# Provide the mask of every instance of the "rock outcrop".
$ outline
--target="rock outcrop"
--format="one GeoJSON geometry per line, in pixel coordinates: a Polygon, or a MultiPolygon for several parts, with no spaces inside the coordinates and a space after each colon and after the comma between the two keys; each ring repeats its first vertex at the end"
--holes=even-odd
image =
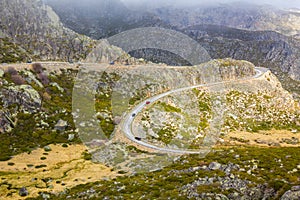
{"type": "Polygon", "coordinates": [[[3,102],[3,106],[6,108],[14,105],[18,107],[22,112],[26,112],[33,113],[37,112],[41,106],[42,102],[41,98],[38,92],[29,85],[22,85],[20,86],[10,86],[7,88],[2,90],[0,94],[1,94],[1,98],[3,102]]]}

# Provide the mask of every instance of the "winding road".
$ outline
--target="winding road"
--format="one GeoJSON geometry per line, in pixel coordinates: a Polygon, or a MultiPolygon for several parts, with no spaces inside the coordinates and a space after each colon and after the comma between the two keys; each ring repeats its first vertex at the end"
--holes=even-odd
{"type": "Polygon", "coordinates": [[[175,149],[159,147],[148,143],[138,139],[134,136],[134,134],[132,130],[132,126],[134,119],[137,115],[139,113],[147,106],[147,102],[151,102],[152,103],[162,98],[171,94],[188,90],[201,87],[209,87],[227,83],[239,82],[239,81],[255,79],[259,78],[264,74],[269,71],[267,68],[256,67],[255,69],[256,73],[254,76],[236,80],[232,81],[225,81],[212,83],[196,85],[182,88],[175,89],[152,97],[145,100],[140,103],[129,112],[126,114],[120,125],[121,130],[123,131],[125,136],[130,140],[142,146],[161,152],[165,153],[186,154],[196,154],[208,152],[210,148],[197,150],[193,150],[175,149]]]}

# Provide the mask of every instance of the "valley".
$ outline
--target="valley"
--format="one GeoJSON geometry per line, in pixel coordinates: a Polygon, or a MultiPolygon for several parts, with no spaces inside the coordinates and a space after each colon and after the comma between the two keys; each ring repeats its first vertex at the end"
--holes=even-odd
{"type": "Polygon", "coordinates": [[[300,8],[295,1],[292,9],[280,0],[268,4],[258,1],[254,3],[244,0],[240,2],[196,2],[132,0],[0,0],[0,199],[25,199],[29,200],[66,199],[218,199],[226,200],[257,199],[299,200],[300,196],[300,42],[300,8]]]}

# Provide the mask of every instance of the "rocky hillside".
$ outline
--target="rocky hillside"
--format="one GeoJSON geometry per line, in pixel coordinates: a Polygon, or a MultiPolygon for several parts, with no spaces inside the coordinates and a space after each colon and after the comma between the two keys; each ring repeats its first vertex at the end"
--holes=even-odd
{"type": "MultiPolygon", "coordinates": [[[[149,143],[153,143],[157,146],[167,146],[173,148],[197,148],[207,134],[211,134],[210,131],[215,129],[216,124],[215,119],[221,120],[216,116],[222,116],[222,122],[218,121],[222,127],[218,131],[225,135],[230,132],[239,130],[240,131],[256,132],[262,130],[269,130],[274,129],[300,132],[299,126],[300,108],[298,103],[294,101],[291,95],[283,89],[280,83],[277,79],[271,72],[267,72],[264,76],[258,79],[250,79],[234,83],[227,83],[222,86],[224,87],[200,88],[196,90],[182,92],[179,94],[173,94],[163,98],[149,106],[135,121],[133,128],[138,137],[149,143]],[[218,105],[216,101],[223,102],[223,106],[218,105]]],[[[226,65],[225,70],[220,74],[227,74],[222,80],[232,80],[238,75],[231,74],[234,70],[228,66],[232,66],[232,62],[225,61],[221,61],[222,66],[226,65]]],[[[236,63],[236,67],[242,64],[236,63]]],[[[244,66],[247,70],[247,65],[244,66]]]]}
{"type": "MultiPolygon", "coordinates": [[[[0,108],[0,135],[2,143],[0,158],[4,160],[15,154],[26,151],[29,151],[37,145],[46,145],[55,142],[79,141],[72,115],[72,95],[74,79],[78,72],[77,65],[53,63],[43,65],[36,63],[33,64],[13,65],[5,65],[0,68],[0,97],[1,101],[0,108]]],[[[126,108],[131,105],[150,94],[154,95],[167,89],[173,89],[177,87],[185,86],[224,80],[231,80],[254,75],[254,70],[253,65],[249,63],[230,60],[219,61],[215,60],[202,67],[182,68],[169,68],[163,65],[162,66],[150,65],[146,68],[136,66],[133,72],[130,66],[116,66],[108,70],[106,74],[101,75],[101,81],[109,86],[98,89],[96,108],[99,110],[98,116],[101,124],[104,128],[106,135],[110,136],[114,129],[116,117],[121,116],[123,110],[116,111],[112,109],[113,105],[117,99],[112,99],[113,92],[121,92],[128,101],[124,108],[126,108]],[[142,72],[147,74],[146,81],[142,79],[132,80],[132,77],[139,76],[142,72]],[[120,87],[112,88],[112,82],[125,81],[120,87]],[[209,76],[213,69],[215,74],[219,74],[218,76],[210,77],[209,76]],[[169,77],[180,77],[181,83],[169,77]],[[156,77],[155,80],[150,77],[156,77]]],[[[89,77],[87,73],[85,80],[89,77]]]]}
{"type": "MultiPolygon", "coordinates": [[[[300,55],[299,48],[300,44],[298,40],[270,31],[249,31],[214,25],[199,25],[186,28],[182,31],[197,41],[206,49],[212,58],[230,58],[246,60],[251,62],[258,66],[266,67],[272,70],[279,78],[285,88],[294,93],[300,94],[299,87],[300,74],[299,55],[300,55]]],[[[158,50],[146,49],[136,51],[129,53],[135,57],[142,57],[149,61],[163,62],[169,64],[185,65],[189,63],[180,57],[169,52],[158,50]]]]}
{"type": "MultiPolygon", "coordinates": [[[[17,179],[3,170],[3,172],[8,179],[0,182],[2,195],[6,196],[12,194],[16,197],[35,191],[31,196],[36,197],[40,191],[40,199],[51,197],[64,200],[67,195],[74,199],[100,197],[115,195],[129,197],[133,194],[128,194],[124,188],[135,191],[137,196],[144,195],[148,197],[179,195],[189,199],[200,194],[202,198],[224,195],[230,199],[233,195],[238,199],[242,197],[252,198],[285,196],[289,199],[295,192],[291,187],[299,183],[296,169],[300,162],[296,154],[297,150],[299,129],[299,106],[283,88],[274,75],[269,72],[257,80],[249,79],[210,88],[200,88],[171,95],[152,103],[136,117],[133,128],[139,128],[138,136],[151,143],[174,148],[179,147],[198,148],[204,136],[213,124],[214,113],[221,114],[222,102],[227,104],[223,109],[224,124],[222,130],[223,135],[236,130],[246,131],[250,134],[255,132],[276,129],[293,132],[293,138],[282,135],[282,144],[272,144],[274,149],[228,148],[211,154],[205,159],[197,157],[185,156],[158,172],[144,173],[143,178],[138,174],[130,177],[116,178],[117,182],[103,181],[104,186],[111,185],[108,189],[97,182],[70,188],[82,183],[77,177],[68,182],[65,175],[57,176],[53,173],[47,173],[47,178],[42,175],[36,175],[34,185],[23,178],[21,189],[17,179]],[[289,149],[276,147],[292,142],[293,146],[289,149]],[[56,194],[46,193],[45,187],[49,192],[54,185],[56,194]],[[275,159],[270,167],[270,155],[277,155],[275,159]],[[147,188],[144,184],[144,179],[153,185],[147,188]],[[276,177],[271,173],[266,169],[274,170],[276,177]],[[141,185],[148,192],[141,191],[141,185]],[[69,189],[61,192],[65,188],[69,189]]],[[[53,156],[47,145],[55,143],[64,148],[71,144],[82,143],[74,122],[78,112],[72,110],[74,79],[78,73],[78,64],[55,63],[35,64],[18,64],[2,65],[0,71],[0,160],[5,169],[25,165],[18,162],[16,155],[25,152],[29,154],[39,147],[43,148],[36,161],[32,152],[30,163],[20,173],[27,173],[27,168],[31,170],[33,166],[39,171],[52,169],[47,159],[53,156]]],[[[84,79],[93,78],[98,81],[95,99],[96,117],[106,136],[115,136],[118,142],[111,143],[109,154],[96,152],[99,160],[106,159],[106,165],[113,159],[115,168],[119,175],[130,172],[137,173],[141,170],[140,162],[135,163],[145,151],[127,145],[123,140],[112,134],[123,113],[143,99],[168,90],[197,84],[212,83],[218,81],[234,81],[255,75],[254,65],[248,62],[229,59],[220,59],[192,67],[170,67],[163,65],[112,65],[100,77],[95,73],[87,73],[84,79]],[[124,159],[128,165],[124,168],[124,159]]],[[[77,176],[92,181],[98,181],[83,174],[77,176]]],[[[161,169],[160,162],[156,163],[150,168],[161,169]]],[[[88,153],[82,153],[86,159],[92,159],[88,153]]],[[[100,144],[91,138],[92,145],[100,144]]],[[[84,123],[80,123],[82,127],[90,128],[84,123]]],[[[95,68],[101,66],[94,63],[95,68]]]]}
{"type": "Polygon", "coordinates": [[[57,16],[50,7],[45,5],[42,1],[36,0],[25,1],[23,0],[4,0],[0,2],[0,16],[1,20],[0,25],[0,43],[1,49],[0,62],[13,62],[35,60],[58,60],[69,61],[82,59],[87,55],[94,42],[86,36],[80,35],[64,27],[57,16]]]}
{"type": "MultiPolygon", "coordinates": [[[[67,168],[63,175],[51,173],[57,169],[49,160],[56,155],[54,146],[44,146],[53,143],[64,143],[61,148],[80,142],[71,114],[73,81],[78,72],[75,64],[41,64],[14,64],[1,66],[0,103],[1,112],[0,119],[1,159],[6,160],[22,152],[29,152],[31,159],[27,166],[17,161],[18,157],[1,163],[5,170],[21,166],[26,168],[17,172],[26,174],[26,178],[18,179],[4,171],[5,180],[1,181],[1,195],[9,199],[9,195],[16,197],[29,195],[38,199],[68,199],[119,198],[130,199],[141,195],[149,199],[158,198],[165,199],[169,197],[189,199],[221,198],[226,199],[250,199],[275,198],[290,199],[299,197],[299,157],[297,153],[299,149],[299,105],[282,87],[280,83],[272,73],[268,72],[258,79],[249,79],[231,83],[229,82],[220,86],[199,88],[170,95],[152,103],[137,116],[133,125],[145,142],[173,148],[197,148],[205,135],[213,125],[213,119],[223,113],[224,121],[221,132],[223,137],[233,131],[239,130],[248,135],[261,132],[261,136],[271,134],[274,129],[284,130],[290,133],[281,135],[282,142],[269,144],[273,148],[258,148],[246,146],[226,146],[221,137],[218,141],[221,145],[204,158],[198,156],[186,155],[172,160],[164,169],[157,162],[150,159],[151,165],[156,167],[153,172],[137,173],[145,161],[140,161],[137,166],[132,160],[144,155],[148,157],[157,154],[147,154],[133,146],[129,146],[120,141],[115,141],[109,146],[118,148],[117,153],[106,154],[102,152],[97,156],[105,156],[109,159],[116,155],[115,161],[121,164],[111,170],[119,175],[127,174],[123,177],[118,177],[112,180],[89,177],[80,166],[87,166],[86,161],[76,161],[76,176],[67,168]],[[34,160],[36,146],[44,147],[34,160]],[[224,102],[226,106],[223,111],[214,108],[221,108],[224,102]],[[83,179],[93,181],[88,185],[83,179]],[[33,177],[26,170],[30,171],[37,177],[33,177]],[[283,146],[291,143],[289,149],[283,146]],[[44,174],[35,174],[36,170],[44,174]],[[23,185],[18,184],[21,180],[23,185]]],[[[95,104],[98,121],[108,137],[120,120],[114,106],[114,101],[123,99],[113,99],[114,91],[126,96],[125,110],[137,104],[140,100],[164,91],[182,86],[226,80],[232,81],[254,75],[254,65],[248,62],[229,59],[217,59],[196,67],[168,67],[164,65],[133,66],[113,65],[99,77],[95,104]],[[175,76],[181,80],[169,79],[175,76]]],[[[247,141],[240,139],[241,143],[246,145],[247,141]]],[[[71,151],[79,147],[71,145],[71,151]]],[[[76,160],[82,152],[76,152],[76,160]]],[[[89,73],[91,79],[96,73],[89,73]]]]}
{"type": "MultiPolygon", "coordinates": [[[[252,5],[246,5],[234,4],[209,7],[180,8],[164,7],[133,12],[119,0],[111,1],[104,0],[100,1],[90,0],[91,2],[67,1],[48,0],[44,1],[54,9],[46,6],[39,0],[25,1],[1,1],[2,12],[0,40],[2,62],[13,62],[34,59],[71,61],[84,58],[95,44],[87,37],[73,32],[73,31],[96,38],[107,37],[123,31],[139,27],[158,26],[167,28],[174,27],[195,39],[206,48],[212,58],[230,58],[247,60],[259,66],[266,66],[273,70],[280,78],[286,88],[297,93],[298,83],[290,79],[299,80],[299,41],[293,37],[289,37],[284,35],[295,35],[298,29],[298,11],[283,11],[270,7],[259,7],[252,5]],[[273,30],[269,31],[255,31],[257,30],[273,30]],[[277,33],[271,31],[277,31],[283,35],[277,33]],[[240,29],[227,28],[234,27],[240,29]],[[280,30],[286,30],[288,33],[280,30]],[[246,29],[252,31],[241,30],[246,29]]],[[[155,49],[143,49],[129,53],[135,57],[142,57],[154,62],[161,62],[174,65],[186,65],[190,63],[169,52],[155,49]]]]}
{"type": "Polygon", "coordinates": [[[210,55],[214,58],[218,58],[231,57],[231,58],[248,60],[258,66],[266,66],[278,74],[282,72],[287,73],[295,80],[300,80],[299,73],[300,68],[299,64],[298,55],[300,54],[299,49],[300,43],[296,40],[274,32],[255,32],[229,28],[222,26],[205,25],[201,26],[196,26],[185,29],[185,33],[196,39],[199,43],[203,45],[205,49],[209,51],[210,55]]]}
{"type": "Polygon", "coordinates": [[[42,65],[38,64],[24,64],[19,66],[13,65],[9,66],[1,66],[0,71],[0,103],[0,133],[1,143],[0,160],[7,160],[13,155],[23,152],[29,152],[35,148],[41,146],[54,143],[64,143],[69,141],[78,142],[71,112],[71,97],[73,86],[73,80],[76,73],[72,69],[72,65],[67,65],[61,69],[52,64],[49,71],[46,71],[42,65]]]}

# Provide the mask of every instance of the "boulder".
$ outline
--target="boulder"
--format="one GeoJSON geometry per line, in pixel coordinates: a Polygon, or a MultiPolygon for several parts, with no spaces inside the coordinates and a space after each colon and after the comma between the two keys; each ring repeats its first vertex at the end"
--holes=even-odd
{"type": "Polygon", "coordinates": [[[67,121],[65,121],[61,119],[60,119],[55,126],[55,130],[62,131],[64,131],[68,125],[67,121]]]}
{"type": "Polygon", "coordinates": [[[300,191],[300,185],[298,186],[294,186],[290,189],[293,191],[300,191]]]}
{"type": "Polygon", "coordinates": [[[70,141],[74,140],[75,136],[74,134],[69,134],[68,137],[68,141],[70,141]]]}
{"type": "Polygon", "coordinates": [[[222,165],[221,164],[216,162],[213,162],[209,164],[208,168],[211,170],[219,170],[220,169],[222,165]]]}
{"type": "Polygon", "coordinates": [[[44,149],[44,151],[49,152],[47,151],[52,151],[51,147],[49,146],[45,146],[44,149]]]}
{"type": "Polygon", "coordinates": [[[27,70],[23,70],[24,76],[26,77],[25,79],[28,83],[32,84],[30,83],[34,83],[41,88],[44,88],[43,84],[38,80],[32,72],[27,70]]]}
{"type": "Polygon", "coordinates": [[[120,124],[120,123],[122,119],[120,116],[115,116],[113,119],[113,124],[116,125],[120,124]]]}

